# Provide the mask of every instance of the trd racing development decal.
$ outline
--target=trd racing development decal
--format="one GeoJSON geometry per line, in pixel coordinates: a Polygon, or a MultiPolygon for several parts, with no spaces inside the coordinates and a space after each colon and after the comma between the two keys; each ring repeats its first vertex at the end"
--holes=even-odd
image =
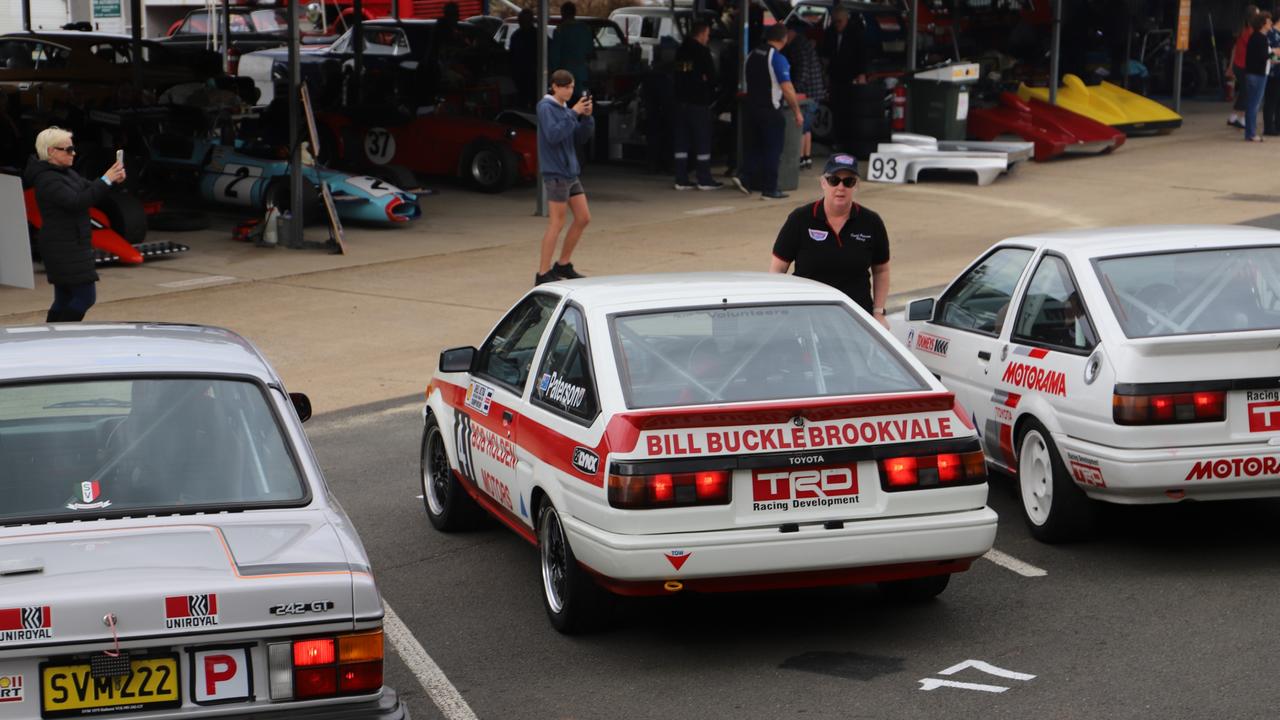
{"type": "Polygon", "coordinates": [[[645,431],[638,442],[648,456],[667,456],[792,451],[882,444],[956,437],[952,426],[955,416],[947,411],[899,416],[887,416],[814,422],[798,427],[788,423],[766,425],[695,429],[678,431],[645,431]]]}
{"type": "Polygon", "coordinates": [[[680,570],[687,560],[691,557],[692,553],[677,549],[664,554],[665,557],[677,572],[680,570]]]}
{"type": "Polygon", "coordinates": [[[915,348],[923,352],[945,357],[949,348],[949,339],[923,332],[915,334],[914,343],[915,348]]]}
{"type": "Polygon", "coordinates": [[[753,511],[780,511],[857,504],[860,500],[856,466],[840,466],[786,470],[758,470],[753,473],[753,511]]]}
{"type": "Polygon", "coordinates": [[[599,456],[594,452],[586,448],[580,446],[574,448],[572,459],[572,464],[574,468],[585,474],[594,476],[597,472],[599,465],[599,456]]]}
{"type": "Polygon", "coordinates": [[[23,685],[23,675],[0,675],[0,703],[17,702],[22,702],[24,698],[23,685]]]}
{"type": "Polygon", "coordinates": [[[47,639],[54,637],[50,606],[31,606],[14,608],[0,608],[0,645],[12,642],[47,639]]]}
{"type": "Polygon", "coordinates": [[[555,372],[542,374],[537,387],[540,399],[548,403],[558,405],[565,409],[576,408],[580,407],[585,397],[586,389],[569,382],[555,372]]]}
{"type": "Polygon", "coordinates": [[[463,476],[496,500],[505,508],[514,512],[509,487],[487,470],[475,466],[474,453],[478,452],[495,460],[506,467],[514,468],[516,463],[515,447],[513,443],[474,421],[464,412],[458,409],[455,414],[455,445],[460,471],[463,476]]]}
{"type": "Polygon", "coordinates": [[[1068,451],[1067,456],[1069,466],[1073,479],[1079,484],[1092,487],[1103,488],[1107,487],[1099,463],[1097,459],[1079,455],[1068,451]]]}
{"type": "Polygon", "coordinates": [[[164,598],[165,612],[165,629],[194,628],[219,625],[219,620],[217,594],[213,593],[193,595],[171,596],[164,598]]]}
{"type": "Polygon", "coordinates": [[[110,500],[100,500],[101,494],[101,487],[99,481],[95,480],[81,482],[77,488],[81,500],[68,503],[66,507],[72,510],[100,509],[108,507],[112,504],[110,500]]]}
{"type": "Polygon", "coordinates": [[[1266,456],[1197,461],[1186,475],[1184,481],[1212,479],[1235,479],[1264,477],[1273,478],[1280,476],[1280,456],[1266,456]]]}
{"type": "Polygon", "coordinates": [[[268,612],[272,615],[279,616],[299,615],[311,613],[321,613],[334,609],[335,605],[332,601],[325,601],[295,602],[269,606],[268,612]]]}
{"type": "Polygon", "coordinates": [[[491,405],[493,390],[486,386],[473,380],[469,383],[465,399],[465,404],[484,415],[488,415],[491,405]]]}
{"type": "Polygon", "coordinates": [[[1249,429],[1250,433],[1261,433],[1280,432],[1280,390],[1265,390],[1261,391],[1247,391],[1246,395],[1249,429]]]}
{"type": "MultiPolygon", "coordinates": [[[[1001,382],[1032,390],[1065,397],[1067,394],[1065,373],[1058,371],[1045,369],[1034,365],[1011,359],[1004,371],[1001,382]]],[[[1014,348],[1013,355],[1041,359],[1048,355],[1049,351],[1039,348],[1030,348],[1019,346],[1014,348]]]]}

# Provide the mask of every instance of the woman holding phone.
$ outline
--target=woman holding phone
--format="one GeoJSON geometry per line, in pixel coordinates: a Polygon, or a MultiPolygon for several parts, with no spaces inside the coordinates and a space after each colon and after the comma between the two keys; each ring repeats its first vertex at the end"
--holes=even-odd
{"type": "Polygon", "coordinates": [[[99,277],[96,271],[91,240],[90,208],[104,199],[111,186],[125,180],[125,172],[119,152],[116,161],[99,179],[85,179],[72,169],[75,153],[72,134],[63,128],[49,127],[38,135],[35,142],[36,156],[30,159],[24,173],[25,185],[34,188],[36,202],[42,218],[42,226],[38,236],[38,246],[48,280],[54,287],[54,298],[45,322],[79,322],[96,301],[96,283],[99,277]]]}

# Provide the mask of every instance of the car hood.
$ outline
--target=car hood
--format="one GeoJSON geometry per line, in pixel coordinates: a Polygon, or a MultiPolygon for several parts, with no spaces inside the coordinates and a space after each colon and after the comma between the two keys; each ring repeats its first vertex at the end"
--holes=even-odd
{"type": "MultiPolygon", "coordinates": [[[[103,617],[113,613],[120,639],[254,630],[259,637],[265,628],[317,622],[352,622],[357,614],[353,604],[371,605],[365,593],[354,592],[358,577],[368,579],[368,567],[350,564],[339,534],[323,513],[302,513],[269,521],[203,522],[204,518],[158,525],[125,520],[106,528],[53,530],[0,537],[0,650],[19,645],[109,643],[112,634],[103,617]]],[[[381,615],[381,606],[361,610],[381,615]]]]}

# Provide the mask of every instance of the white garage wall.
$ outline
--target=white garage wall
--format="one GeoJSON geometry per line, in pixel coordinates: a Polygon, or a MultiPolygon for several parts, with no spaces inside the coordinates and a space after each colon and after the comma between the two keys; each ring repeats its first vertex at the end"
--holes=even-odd
{"type": "MultiPolygon", "coordinates": [[[[70,21],[68,10],[67,0],[30,0],[33,29],[55,29],[70,21]]],[[[0,32],[22,31],[22,0],[0,0],[0,32]]]]}

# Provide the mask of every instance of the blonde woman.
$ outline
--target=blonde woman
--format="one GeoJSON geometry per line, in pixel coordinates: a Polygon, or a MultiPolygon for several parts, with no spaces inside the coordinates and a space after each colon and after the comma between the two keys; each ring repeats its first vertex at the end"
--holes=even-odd
{"type": "Polygon", "coordinates": [[[72,134],[64,129],[50,126],[38,135],[35,143],[36,155],[29,160],[24,176],[25,185],[34,188],[36,201],[42,218],[42,226],[38,236],[38,247],[49,283],[54,286],[54,301],[48,312],[46,322],[79,322],[96,300],[95,284],[98,279],[91,242],[90,208],[105,198],[111,185],[121,183],[126,176],[122,163],[116,162],[99,179],[87,180],[71,168],[76,157],[72,134]]]}

